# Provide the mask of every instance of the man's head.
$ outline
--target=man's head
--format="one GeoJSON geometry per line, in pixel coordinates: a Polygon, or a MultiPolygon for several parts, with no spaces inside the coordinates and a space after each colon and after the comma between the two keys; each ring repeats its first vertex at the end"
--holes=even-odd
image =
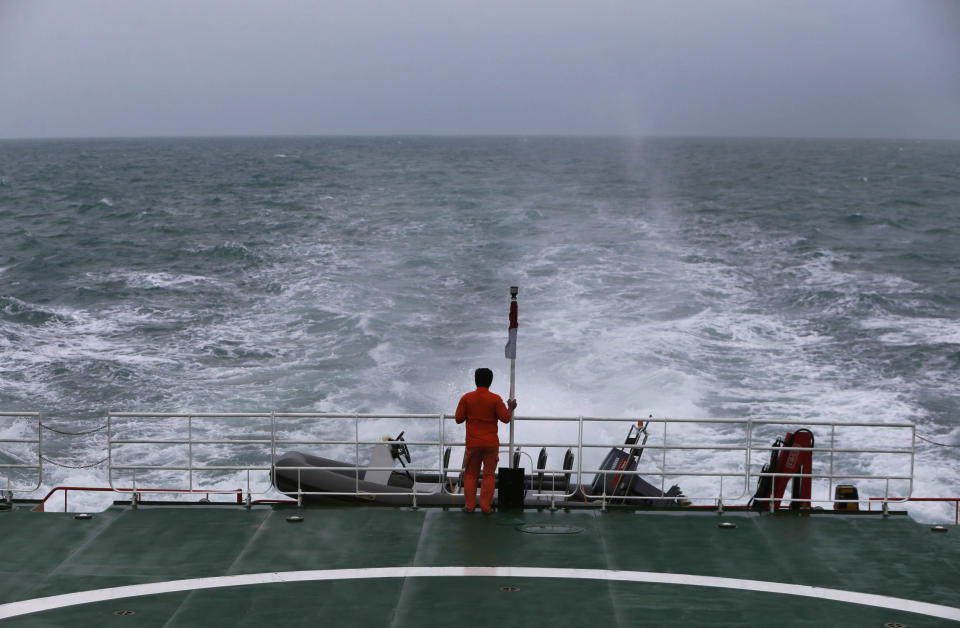
{"type": "Polygon", "coordinates": [[[475,383],[477,387],[488,387],[492,384],[493,375],[492,371],[488,368],[478,368],[475,372],[475,383]]]}

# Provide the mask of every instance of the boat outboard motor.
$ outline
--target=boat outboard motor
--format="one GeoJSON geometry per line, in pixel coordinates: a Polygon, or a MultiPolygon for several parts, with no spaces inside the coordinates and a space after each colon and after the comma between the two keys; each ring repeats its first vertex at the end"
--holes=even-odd
{"type": "Polygon", "coordinates": [[[642,421],[631,426],[624,444],[632,446],[629,450],[617,447],[612,448],[605,457],[599,468],[604,471],[609,470],[615,473],[597,473],[590,487],[590,495],[595,496],[616,497],[625,495],[629,488],[634,475],[622,473],[636,470],[641,455],[648,436],[645,425],[642,421]]]}
{"type": "MultiPolygon", "coordinates": [[[[599,466],[602,471],[612,471],[597,473],[589,490],[590,498],[595,499],[603,496],[612,503],[625,503],[638,506],[689,506],[689,501],[685,499],[679,487],[675,485],[665,492],[651,484],[636,474],[624,473],[636,470],[648,437],[646,423],[639,421],[636,425],[632,425],[624,442],[629,448],[612,448],[599,466]],[[634,498],[642,497],[650,499],[624,499],[628,497],[634,498]]],[[[585,498],[579,490],[575,498],[585,498]]]]}

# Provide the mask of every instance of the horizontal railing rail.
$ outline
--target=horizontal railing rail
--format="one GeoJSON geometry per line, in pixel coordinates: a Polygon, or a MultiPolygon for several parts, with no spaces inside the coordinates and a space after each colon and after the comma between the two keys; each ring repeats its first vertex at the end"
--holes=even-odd
{"type": "MultiPolygon", "coordinates": [[[[517,432],[551,423],[550,437],[536,440],[519,436],[515,444],[529,460],[530,475],[570,475],[569,485],[563,490],[530,490],[527,497],[553,502],[578,495],[603,507],[609,502],[666,501],[675,498],[606,494],[606,481],[602,491],[592,494],[589,487],[598,474],[643,477],[667,494],[667,483],[685,479],[695,486],[685,497],[689,501],[712,502],[718,506],[752,497],[752,486],[763,477],[806,477],[817,485],[818,493],[806,499],[783,497],[784,502],[824,503],[845,501],[832,496],[834,484],[853,480],[873,482],[883,503],[908,500],[913,488],[916,435],[913,423],[847,422],[712,418],[646,418],[643,464],[632,470],[600,469],[598,455],[612,448],[631,449],[621,437],[610,436],[609,431],[638,423],[635,419],[619,417],[581,417],[517,416],[517,432]],[[771,452],[814,451],[815,467],[810,473],[782,474],[759,468],[771,452]],[[575,455],[574,468],[536,468],[528,450],[569,448],[575,455]],[[814,430],[817,440],[813,448],[772,446],[774,437],[802,426],[814,430]],[[862,457],[900,456],[889,471],[873,473],[862,457]],[[845,441],[839,432],[866,431],[871,444],[860,447],[845,441]],[[903,430],[893,446],[875,442],[871,432],[903,430]],[[723,462],[703,463],[703,456],[727,456],[723,462]],[[558,437],[566,426],[574,428],[577,434],[558,437]],[[892,497],[891,482],[898,483],[894,492],[902,497],[892,497]]],[[[297,499],[312,495],[375,497],[379,495],[408,495],[415,505],[418,496],[451,492],[462,469],[443,467],[445,449],[464,447],[462,432],[448,434],[451,414],[315,413],[123,413],[108,414],[108,469],[111,488],[119,475],[135,490],[144,482],[157,483],[150,475],[185,473],[185,492],[218,491],[223,488],[197,481],[200,475],[243,472],[247,499],[277,491],[273,469],[298,472],[297,499]],[[369,451],[384,442],[373,437],[382,424],[414,430],[416,437],[403,442],[429,461],[408,465],[408,474],[433,474],[436,483],[414,482],[408,491],[380,492],[360,489],[360,473],[403,469],[366,464],[369,451]],[[332,448],[347,466],[327,467],[277,466],[277,457],[285,450],[300,448],[332,448]],[[350,473],[356,478],[353,491],[307,491],[299,479],[301,471],[327,469],[350,473]],[[174,425],[156,428],[157,421],[172,421],[174,425]],[[251,474],[266,475],[255,480],[251,474]]],[[[761,503],[781,501],[772,495],[753,498],[761,503]]]]}

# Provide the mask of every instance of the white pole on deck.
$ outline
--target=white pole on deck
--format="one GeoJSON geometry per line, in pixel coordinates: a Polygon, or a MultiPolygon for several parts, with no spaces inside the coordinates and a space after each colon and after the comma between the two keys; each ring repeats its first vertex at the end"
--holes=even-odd
{"type": "MultiPolygon", "coordinates": [[[[506,355],[510,360],[510,386],[509,399],[515,399],[516,350],[517,316],[517,303],[518,287],[513,285],[510,289],[511,300],[510,309],[510,335],[506,350],[506,355]]],[[[514,410],[510,409],[510,416],[509,431],[508,468],[514,468],[514,445],[515,441],[514,432],[514,410]]]]}

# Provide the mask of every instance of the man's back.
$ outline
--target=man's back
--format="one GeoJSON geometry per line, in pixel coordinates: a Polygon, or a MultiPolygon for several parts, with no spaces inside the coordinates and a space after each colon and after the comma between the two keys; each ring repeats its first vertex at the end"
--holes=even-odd
{"type": "Polygon", "coordinates": [[[507,424],[510,419],[510,412],[500,396],[491,392],[485,387],[478,387],[475,391],[465,394],[460,400],[455,414],[457,423],[467,422],[466,447],[499,447],[497,420],[507,424]]]}

